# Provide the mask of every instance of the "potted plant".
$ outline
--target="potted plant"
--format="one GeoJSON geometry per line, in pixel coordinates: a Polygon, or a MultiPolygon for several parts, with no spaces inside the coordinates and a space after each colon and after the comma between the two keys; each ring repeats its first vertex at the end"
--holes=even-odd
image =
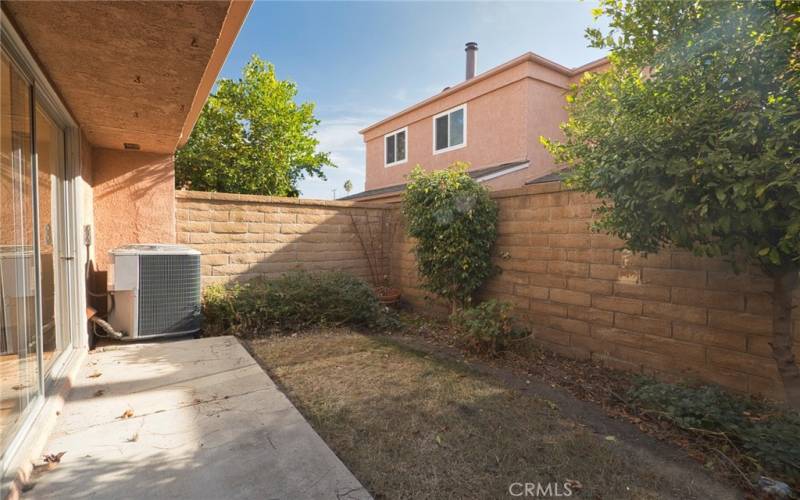
{"type": "Polygon", "coordinates": [[[401,291],[399,289],[391,287],[389,281],[389,276],[384,274],[383,280],[383,284],[373,287],[380,303],[387,306],[397,303],[400,299],[401,295],[401,291]]]}

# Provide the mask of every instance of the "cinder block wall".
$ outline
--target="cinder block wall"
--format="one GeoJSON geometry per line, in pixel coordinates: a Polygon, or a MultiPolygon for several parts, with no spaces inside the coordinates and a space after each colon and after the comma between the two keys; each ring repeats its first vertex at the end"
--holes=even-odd
{"type": "MultiPolygon", "coordinates": [[[[685,251],[664,251],[646,258],[621,251],[621,242],[606,235],[593,233],[588,229],[597,200],[585,194],[563,190],[559,182],[491,193],[500,206],[499,237],[495,254],[502,273],[490,280],[481,294],[483,298],[495,298],[513,302],[517,316],[532,326],[537,341],[547,348],[570,357],[599,360],[610,366],[669,378],[686,377],[712,382],[740,391],[781,397],[781,387],[771,355],[771,281],[754,268],[737,275],[725,261],[696,257],[685,251]]],[[[419,289],[411,242],[404,237],[402,228],[396,234],[393,257],[394,281],[406,299],[419,308],[440,312],[447,311],[442,303],[430,300],[427,293],[419,289]]],[[[800,319],[795,312],[794,330],[800,333],[800,319]]],[[[800,340],[796,336],[795,353],[800,353],[800,340]]],[[[794,299],[800,304],[800,293],[794,299]]]]}
{"type": "Polygon", "coordinates": [[[291,270],[342,270],[369,280],[370,272],[368,261],[354,228],[353,220],[367,238],[366,224],[368,219],[374,236],[382,239],[373,245],[374,250],[385,244],[381,227],[388,212],[387,205],[231,194],[177,191],[177,238],[179,243],[191,246],[202,252],[201,260],[203,283],[243,281],[259,276],[276,277],[291,270]]]}
{"type": "MultiPolygon", "coordinates": [[[[646,258],[621,251],[621,241],[588,230],[596,200],[585,194],[563,190],[559,182],[491,193],[500,206],[500,221],[495,260],[503,272],[490,280],[481,292],[480,298],[495,298],[513,302],[517,316],[534,330],[536,341],[548,349],[575,358],[596,359],[612,367],[650,374],[669,379],[692,378],[720,384],[732,389],[780,398],[782,393],[771,351],[771,281],[754,268],[736,275],[729,264],[721,260],[698,258],[685,251],[664,251],[646,258]]],[[[278,276],[293,269],[320,270],[342,270],[370,279],[369,265],[354,230],[351,213],[361,228],[368,219],[384,247],[383,270],[417,310],[446,315],[448,306],[419,287],[412,242],[406,236],[397,205],[311,200],[179,191],[177,195],[177,241],[201,250],[203,283],[244,280],[259,276],[278,276]]],[[[800,332],[800,313],[795,312],[794,332],[800,332]]],[[[800,354],[800,342],[796,343],[795,352],[800,354]]],[[[794,299],[800,305],[800,292],[794,299]]]]}

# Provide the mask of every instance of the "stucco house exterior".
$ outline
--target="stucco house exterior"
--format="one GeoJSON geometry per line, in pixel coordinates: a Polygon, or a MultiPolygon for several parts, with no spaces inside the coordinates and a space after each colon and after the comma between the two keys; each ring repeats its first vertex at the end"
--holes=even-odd
{"type": "Polygon", "coordinates": [[[600,71],[608,65],[606,57],[571,69],[530,52],[476,75],[477,45],[471,42],[466,45],[466,77],[464,81],[361,130],[366,147],[366,176],[365,191],[343,198],[354,200],[399,201],[407,176],[416,164],[427,170],[442,169],[457,161],[469,163],[472,176],[493,190],[519,187],[558,169],[550,155],[539,142],[539,137],[561,137],[559,125],[566,120],[565,93],[586,71],[600,71]]]}
{"type": "Polygon", "coordinates": [[[92,293],[102,298],[108,269],[107,251],[124,243],[176,242],[176,217],[173,158],[175,150],[186,141],[250,7],[250,0],[187,2],[31,2],[10,0],[2,2],[2,51],[0,91],[0,312],[0,434],[2,497],[17,495],[15,479],[39,452],[69,385],[69,376],[80,363],[88,347],[86,308],[92,304],[92,293]]]}

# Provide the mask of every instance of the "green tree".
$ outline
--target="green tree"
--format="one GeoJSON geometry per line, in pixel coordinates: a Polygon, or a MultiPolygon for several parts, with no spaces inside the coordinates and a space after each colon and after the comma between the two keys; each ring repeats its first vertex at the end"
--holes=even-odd
{"type": "Polygon", "coordinates": [[[772,349],[790,406],[800,408],[800,374],[792,350],[792,294],[797,285],[800,265],[800,8],[797,0],[704,2],[645,0],[603,0],[595,15],[605,15],[610,20],[610,32],[586,31],[592,46],[610,49],[611,70],[585,77],[568,95],[569,120],[562,127],[567,139],[560,143],[543,140],[557,160],[572,165],[574,173],[568,182],[578,189],[596,194],[603,200],[596,228],[623,238],[628,249],[639,252],[656,252],[667,244],[689,249],[699,256],[726,257],[740,266],[755,263],[774,280],[772,349]]]}
{"type": "Polygon", "coordinates": [[[290,81],[277,79],[273,65],[254,55],[244,67],[242,78],[238,80],[222,79],[217,82],[217,89],[209,98],[186,145],[175,154],[176,187],[204,191],[285,196],[298,196],[297,182],[307,175],[325,178],[322,167],[333,165],[328,153],[319,152],[314,129],[320,123],[314,116],[314,103],[297,104],[294,100],[297,94],[297,85],[290,81]]]}
{"type": "Polygon", "coordinates": [[[404,195],[403,212],[406,217],[408,234],[416,240],[415,253],[419,272],[423,279],[423,287],[450,301],[454,312],[458,308],[470,305],[474,293],[495,270],[491,259],[494,244],[497,237],[497,205],[490,197],[487,189],[469,176],[466,171],[466,164],[456,163],[448,169],[428,172],[417,166],[412,172],[404,195]]]}
{"type": "Polygon", "coordinates": [[[348,179],[348,180],[345,181],[344,186],[343,185],[345,192],[349,194],[352,191],[353,187],[352,181],[348,179]]]}

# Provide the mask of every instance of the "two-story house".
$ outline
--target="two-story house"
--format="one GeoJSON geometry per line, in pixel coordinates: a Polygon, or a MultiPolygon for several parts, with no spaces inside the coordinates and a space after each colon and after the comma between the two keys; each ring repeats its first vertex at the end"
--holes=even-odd
{"type": "Polygon", "coordinates": [[[571,84],[578,82],[584,72],[602,70],[609,64],[605,57],[575,69],[570,69],[530,52],[480,74],[475,74],[478,46],[472,41],[466,45],[466,80],[365,128],[360,132],[366,145],[366,180],[365,191],[346,197],[353,200],[399,201],[408,175],[416,164],[427,170],[443,169],[457,161],[470,163],[469,174],[493,190],[518,187],[556,171],[558,167],[539,141],[540,136],[555,138],[563,136],[558,126],[566,120],[565,94],[571,84]]]}

